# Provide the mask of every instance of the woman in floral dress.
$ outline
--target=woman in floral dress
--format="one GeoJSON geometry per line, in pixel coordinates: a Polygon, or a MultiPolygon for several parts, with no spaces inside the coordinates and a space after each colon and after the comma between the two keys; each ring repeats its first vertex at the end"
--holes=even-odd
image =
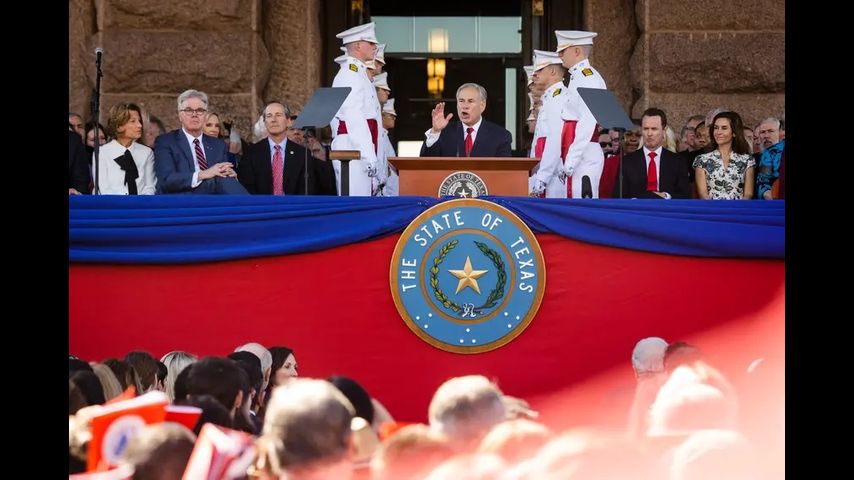
{"type": "Polygon", "coordinates": [[[754,193],[754,177],[755,161],[746,140],[742,134],[743,124],[739,115],[734,112],[721,112],[714,117],[710,140],[710,146],[714,151],[697,156],[693,163],[695,171],[695,180],[700,199],[751,199],[754,193]]]}

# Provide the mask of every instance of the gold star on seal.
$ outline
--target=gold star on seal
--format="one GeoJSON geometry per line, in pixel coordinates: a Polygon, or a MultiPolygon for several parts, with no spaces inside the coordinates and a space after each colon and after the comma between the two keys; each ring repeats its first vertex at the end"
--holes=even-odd
{"type": "Polygon", "coordinates": [[[488,272],[488,270],[473,270],[470,259],[471,258],[467,256],[463,270],[447,270],[459,280],[459,282],[455,294],[460,292],[463,288],[470,287],[477,293],[480,294],[479,286],[476,280],[488,272]]]}

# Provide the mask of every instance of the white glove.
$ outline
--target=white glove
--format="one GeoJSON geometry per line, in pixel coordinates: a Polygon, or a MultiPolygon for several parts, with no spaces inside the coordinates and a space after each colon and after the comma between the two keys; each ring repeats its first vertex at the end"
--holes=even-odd
{"type": "Polygon", "coordinates": [[[571,166],[565,166],[564,171],[565,169],[565,177],[571,177],[573,174],[574,168],[571,166]]]}
{"type": "Polygon", "coordinates": [[[565,170],[561,167],[558,172],[558,177],[559,181],[563,184],[565,184],[567,176],[565,170]]]}
{"type": "Polygon", "coordinates": [[[368,176],[372,178],[377,176],[377,167],[375,163],[367,163],[365,167],[365,170],[368,176]]]}
{"type": "Polygon", "coordinates": [[[546,183],[541,180],[536,180],[534,185],[531,191],[531,195],[534,196],[538,196],[544,193],[546,188],[546,183]]]}

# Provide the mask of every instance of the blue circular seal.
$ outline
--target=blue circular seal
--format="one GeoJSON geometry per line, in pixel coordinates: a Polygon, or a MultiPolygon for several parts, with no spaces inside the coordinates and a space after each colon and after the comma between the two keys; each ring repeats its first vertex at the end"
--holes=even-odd
{"type": "Polygon", "coordinates": [[[538,311],[545,291],[545,270],[541,248],[529,228],[509,210],[488,201],[473,199],[459,199],[441,203],[422,213],[407,227],[397,243],[390,268],[390,285],[396,308],[408,327],[423,340],[437,348],[450,352],[471,354],[494,350],[510,342],[524,331],[538,311]]]}

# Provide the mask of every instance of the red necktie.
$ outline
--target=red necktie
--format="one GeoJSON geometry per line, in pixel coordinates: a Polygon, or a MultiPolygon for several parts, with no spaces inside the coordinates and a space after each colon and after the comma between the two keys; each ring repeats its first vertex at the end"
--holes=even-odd
{"type": "Polygon", "coordinates": [[[471,134],[475,130],[471,127],[466,128],[467,134],[465,140],[465,157],[469,157],[472,149],[473,143],[471,134]]]}
{"type": "Polygon", "coordinates": [[[650,161],[648,166],[647,191],[658,191],[657,169],[655,163],[656,152],[649,152],[650,161]]]}
{"type": "Polygon", "coordinates": [[[198,137],[194,141],[194,146],[195,154],[200,170],[205,170],[209,168],[205,160],[204,154],[202,149],[198,137]]]}
{"type": "Polygon", "coordinates": [[[280,145],[275,145],[275,151],[272,162],[273,182],[273,195],[284,195],[283,186],[283,159],[280,145]]]}

